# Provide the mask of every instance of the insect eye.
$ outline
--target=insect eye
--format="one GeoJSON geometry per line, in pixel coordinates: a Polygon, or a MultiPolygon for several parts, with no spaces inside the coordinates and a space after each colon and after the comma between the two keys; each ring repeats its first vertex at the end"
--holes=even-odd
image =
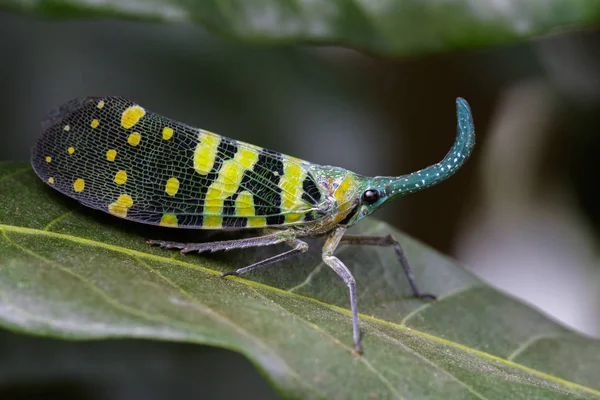
{"type": "Polygon", "coordinates": [[[371,204],[377,202],[380,198],[380,194],[378,190],[371,189],[364,191],[362,198],[365,203],[367,203],[371,204]]]}

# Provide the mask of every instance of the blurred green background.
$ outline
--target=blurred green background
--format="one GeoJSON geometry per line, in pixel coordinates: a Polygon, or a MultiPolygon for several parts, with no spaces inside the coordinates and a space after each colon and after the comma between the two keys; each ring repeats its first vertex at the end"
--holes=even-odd
{"type": "MultiPolygon", "coordinates": [[[[27,160],[42,117],[52,108],[75,97],[113,95],[128,97],[154,111],[189,124],[319,163],[341,166],[366,175],[391,175],[407,173],[438,161],[450,147],[455,134],[455,97],[466,97],[473,110],[477,132],[476,154],[456,176],[439,186],[395,202],[375,215],[453,257],[495,286],[521,298],[577,330],[600,338],[600,261],[597,242],[600,217],[597,159],[600,148],[600,32],[593,30],[557,35],[524,43],[398,60],[367,55],[339,47],[246,45],[211,34],[199,26],[153,24],[112,20],[45,20],[0,12],[0,122],[0,160],[27,160]]],[[[195,345],[136,341],[69,342],[25,336],[0,330],[0,399],[60,395],[63,399],[244,398],[279,398],[247,360],[233,352],[195,345]]]]}

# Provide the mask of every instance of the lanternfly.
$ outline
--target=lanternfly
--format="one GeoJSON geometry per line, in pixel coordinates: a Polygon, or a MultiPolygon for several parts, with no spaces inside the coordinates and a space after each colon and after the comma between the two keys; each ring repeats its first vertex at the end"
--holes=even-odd
{"type": "Polygon", "coordinates": [[[431,295],[422,293],[418,288],[407,260],[397,240],[390,236],[369,236],[346,234],[347,229],[372,213],[389,200],[427,188],[446,179],[459,169],[469,156],[475,144],[474,126],[468,103],[463,99],[457,98],[458,129],[455,143],[442,161],[419,171],[396,177],[366,177],[338,167],[318,165],[257,146],[234,140],[163,117],[123,98],[108,97],[76,99],[55,110],[43,123],[43,133],[32,149],[32,164],[37,175],[50,186],[85,205],[136,222],[178,228],[205,229],[256,229],[255,237],[216,242],[186,243],[151,240],[150,245],[180,249],[182,253],[238,249],[286,243],[290,249],[278,255],[222,275],[240,275],[305,252],[309,247],[301,238],[316,236],[326,237],[321,259],[344,280],[349,289],[355,349],[361,351],[355,280],[350,271],[333,253],[340,244],[388,246],[394,249],[414,294],[417,298],[436,299],[431,295]]]}

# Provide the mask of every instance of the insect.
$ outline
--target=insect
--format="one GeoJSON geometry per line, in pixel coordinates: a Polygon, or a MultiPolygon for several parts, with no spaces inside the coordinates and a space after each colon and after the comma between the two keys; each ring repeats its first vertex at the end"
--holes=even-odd
{"type": "Polygon", "coordinates": [[[436,299],[433,295],[422,293],[417,286],[410,266],[398,241],[391,236],[369,236],[346,234],[347,229],[372,213],[389,200],[425,189],[446,179],[459,169],[470,155],[475,143],[474,125],[468,103],[462,98],[457,99],[458,130],[454,144],[442,161],[416,172],[396,177],[366,177],[338,167],[318,165],[257,146],[231,139],[175,121],[154,113],[126,99],[117,97],[90,97],[70,101],[52,112],[43,122],[43,133],[33,147],[31,161],[36,174],[51,187],[85,205],[131,221],[168,227],[198,229],[256,229],[256,236],[242,239],[201,243],[186,243],[152,240],[148,244],[178,249],[183,253],[224,251],[286,243],[290,248],[283,253],[222,275],[241,275],[308,251],[308,245],[301,238],[319,236],[325,237],[322,260],[343,279],[349,290],[355,350],[361,354],[361,348],[355,279],[347,267],[333,254],[340,244],[386,246],[394,249],[415,297],[425,299],[436,299]]]}

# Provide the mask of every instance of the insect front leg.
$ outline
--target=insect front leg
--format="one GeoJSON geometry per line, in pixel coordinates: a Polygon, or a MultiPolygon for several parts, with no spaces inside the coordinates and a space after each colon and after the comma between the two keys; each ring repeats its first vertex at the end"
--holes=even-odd
{"type": "Polygon", "coordinates": [[[200,253],[204,252],[227,251],[233,249],[238,249],[269,246],[285,242],[289,242],[295,240],[295,233],[291,230],[285,230],[261,236],[241,239],[200,243],[188,243],[154,240],[148,240],[146,244],[158,246],[162,248],[169,248],[180,249],[182,253],[196,252],[200,253]]]}
{"type": "Polygon", "coordinates": [[[410,285],[414,296],[421,299],[437,300],[436,295],[422,293],[417,286],[413,271],[399,242],[392,235],[378,236],[357,235],[353,234],[347,234],[340,239],[340,244],[363,245],[368,245],[393,247],[399,261],[402,266],[408,281],[410,285]]]}
{"type": "Polygon", "coordinates": [[[363,353],[360,341],[360,330],[359,325],[357,305],[356,284],[355,279],[348,269],[337,257],[333,256],[334,251],[338,246],[347,228],[337,227],[326,241],[323,248],[322,257],[323,261],[337,273],[342,278],[349,289],[353,329],[353,337],[355,345],[355,351],[359,354],[363,353]]]}

